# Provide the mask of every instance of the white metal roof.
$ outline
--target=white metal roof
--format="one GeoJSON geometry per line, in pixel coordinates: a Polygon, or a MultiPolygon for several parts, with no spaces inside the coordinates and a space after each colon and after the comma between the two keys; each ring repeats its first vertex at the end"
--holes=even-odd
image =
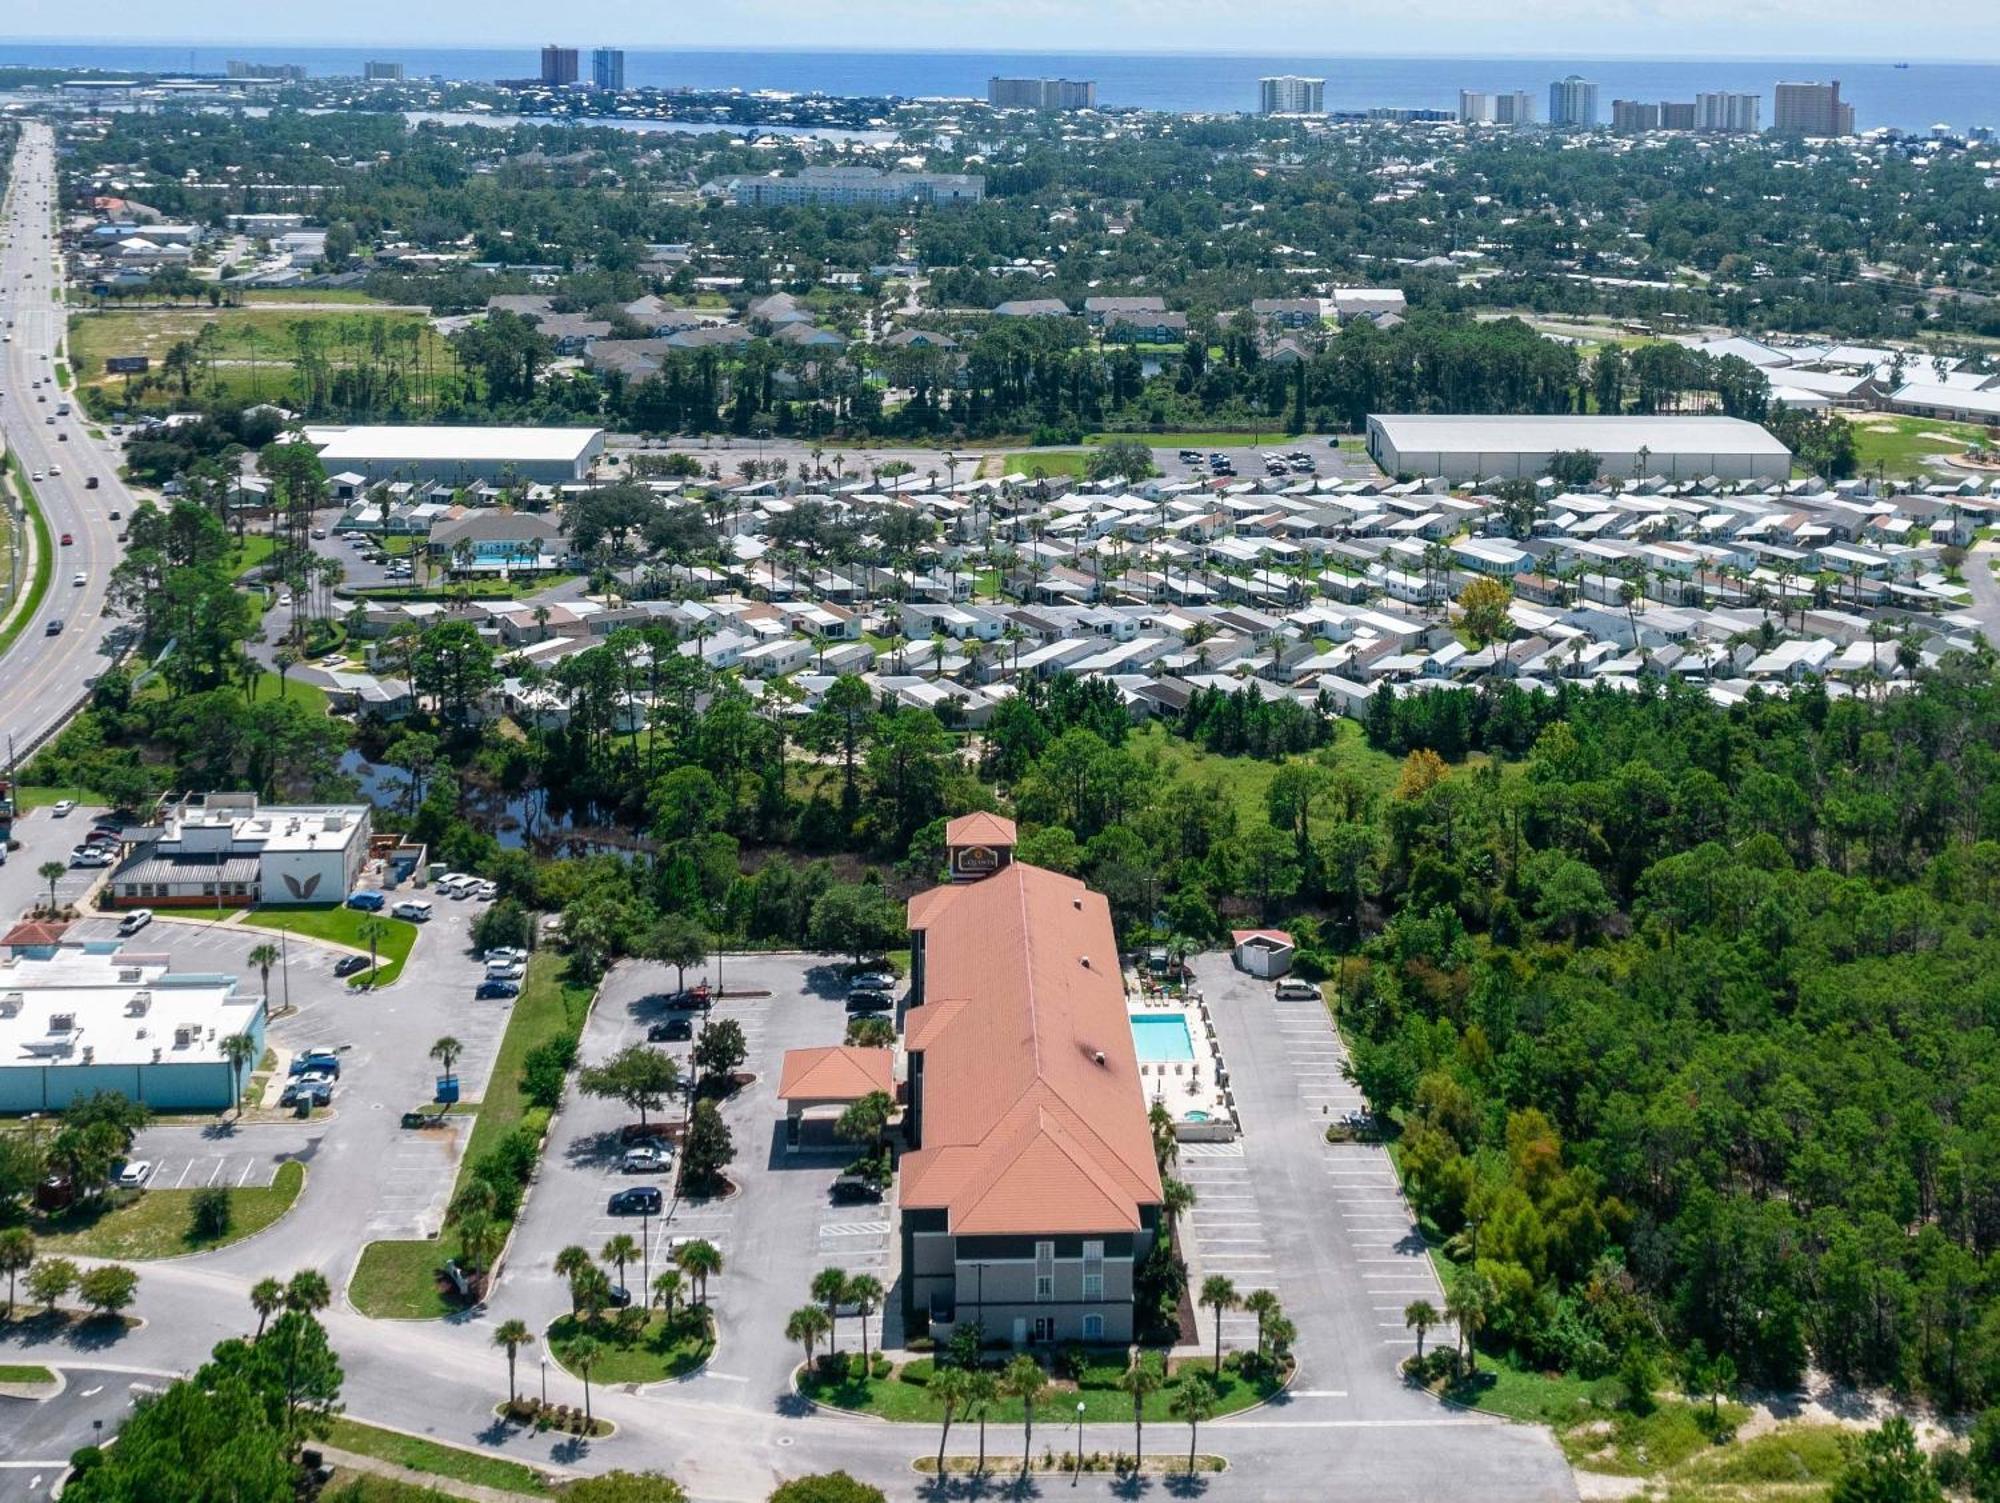
{"type": "Polygon", "coordinates": [[[425,425],[365,425],[346,428],[307,430],[310,441],[323,444],[319,458],[326,467],[361,462],[575,462],[603,434],[600,428],[562,428],[425,425]]]}
{"type": "Polygon", "coordinates": [[[1644,447],[1654,454],[1750,454],[1776,457],[1790,454],[1781,443],[1761,426],[1739,419],[1710,416],[1596,416],[1574,415],[1472,416],[1440,415],[1372,415],[1370,419],[1397,449],[1418,452],[1540,453],[1578,448],[1625,453],[1644,447]]]}

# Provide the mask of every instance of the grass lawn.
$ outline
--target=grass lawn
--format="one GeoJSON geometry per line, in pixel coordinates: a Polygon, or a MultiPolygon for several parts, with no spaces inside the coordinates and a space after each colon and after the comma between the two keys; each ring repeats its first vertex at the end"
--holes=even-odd
{"type": "Polygon", "coordinates": [[[128,1260],[154,1259],[213,1249],[238,1241],[271,1225],[291,1207],[305,1184],[304,1165],[290,1160],[281,1165],[271,1186],[228,1189],[232,1211],[229,1232],[217,1239],[196,1238],[191,1231],[193,1189],[161,1189],[110,1192],[88,1211],[72,1210],[45,1220],[34,1229],[44,1252],[128,1260]]]}
{"type": "MultiPolygon", "coordinates": [[[[321,687],[286,674],[282,687],[283,697],[296,703],[309,712],[324,716],[328,707],[328,696],[321,687]]],[[[250,685],[249,698],[253,703],[262,699],[279,697],[280,689],[280,676],[273,672],[263,672],[250,685]]]]}
{"type": "Polygon", "coordinates": [[[351,592],[356,598],[379,601],[446,601],[461,593],[474,599],[503,599],[538,590],[569,577],[561,572],[516,580],[476,579],[447,586],[439,582],[427,589],[415,584],[356,588],[351,592]]]}
{"type": "Polygon", "coordinates": [[[384,306],[380,300],[359,289],[353,288],[302,288],[245,289],[241,295],[250,305],[297,303],[322,304],[347,304],[359,307],[384,306]]]}
{"type": "MultiPolygon", "coordinates": [[[[610,1315],[594,1322],[585,1317],[563,1316],[550,1326],[545,1335],[545,1349],[568,1372],[562,1353],[577,1336],[588,1334],[600,1340],[601,1354],[591,1373],[593,1384],[651,1383],[686,1376],[706,1362],[714,1349],[713,1324],[706,1311],[697,1311],[698,1321],[681,1309],[670,1328],[664,1312],[654,1311],[642,1332],[626,1336],[610,1315]]],[[[627,1269],[628,1275],[636,1280],[639,1269],[627,1269]]]]}
{"type": "MultiPolygon", "coordinates": [[[[5,630],[0,630],[0,654],[9,649],[27,627],[50,587],[54,566],[54,541],[36,495],[18,458],[10,453],[4,461],[11,474],[36,541],[36,554],[33,574],[26,581],[26,600],[9,600],[9,607],[19,606],[5,630]]],[[[8,540],[11,547],[21,547],[21,538],[13,537],[8,540]]]]}
{"type": "Polygon", "coordinates": [[[178,380],[155,385],[104,373],[104,359],[113,354],[149,355],[157,370],[170,346],[197,338],[210,325],[219,330],[213,350],[191,380],[195,398],[216,392],[238,401],[287,400],[293,393],[293,368],[298,356],[298,326],[311,326],[320,357],[333,369],[359,368],[383,362],[372,354],[378,330],[387,336],[386,348],[398,358],[407,347],[397,340],[398,330],[413,326],[419,330],[415,370],[411,380],[413,402],[424,405],[425,371],[440,373],[441,385],[450,385],[451,361],[446,344],[420,312],[357,307],[352,311],[267,307],[220,308],[188,307],[77,311],[69,319],[69,348],[81,388],[128,410],[177,408],[184,405],[178,380]]]}
{"type": "Polygon", "coordinates": [[[47,1367],[33,1365],[0,1364],[0,1384],[40,1384],[55,1382],[55,1376],[47,1367]]]}
{"type": "MultiPolygon", "coordinates": [[[[1642,1417],[1622,1408],[1595,1421],[1575,1426],[1558,1437],[1571,1464],[1596,1472],[1629,1476],[1652,1476],[1716,1449],[1714,1424],[1705,1405],[1698,1408],[1683,1401],[1660,1402],[1652,1412],[1642,1417]]],[[[1720,1420],[1726,1435],[1749,1417],[1748,1409],[1731,1403],[1720,1407],[1720,1420]]]]}
{"type": "Polygon", "coordinates": [[[275,551],[275,542],[269,535],[260,533],[246,533],[232,548],[225,563],[225,571],[233,577],[238,577],[264,563],[275,551]]]}
{"type": "Polygon", "coordinates": [[[1065,476],[1080,479],[1085,477],[1091,456],[1086,449],[1037,451],[1007,456],[1003,462],[1003,473],[1018,472],[1033,478],[1065,476]]]}
{"type": "Polygon", "coordinates": [[[15,788],[15,803],[17,812],[24,813],[30,810],[49,806],[66,799],[85,804],[97,802],[97,797],[92,790],[73,786],[27,785],[15,788]]]}
{"type": "MultiPolygon", "coordinates": [[[[937,1423],[943,1412],[926,1381],[934,1366],[928,1358],[904,1364],[888,1379],[841,1377],[829,1379],[817,1372],[801,1377],[800,1391],[815,1401],[897,1422],[937,1423]]],[[[1115,1384],[1124,1362],[1120,1360],[1091,1368],[1080,1386],[1065,1380],[1053,1381],[1037,1407],[1037,1427],[1075,1422],[1076,1403],[1083,1402],[1086,1423],[1131,1423],[1132,1399],[1115,1384]]],[[[1281,1385],[1274,1379],[1248,1380],[1226,1363],[1218,1388],[1217,1417],[1239,1412],[1274,1395],[1281,1385]]],[[[1018,1398],[1002,1398],[987,1415],[989,1424],[1021,1424],[1024,1411],[1018,1398]]],[[[1171,1421],[1171,1392],[1163,1388],[1148,1396],[1144,1414],[1148,1423],[1171,1421]]],[[[1172,1366],[1175,1374],[1193,1367],[1207,1372],[1208,1363],[1201,1359],[1181,1359],[1172,1366]]]]}
{"type": "Polygon", "coordinates": [[[537,1496],[554,1496],[545,1475],[519,1462],[366,1424],[343,1415],[335,1417],[327,1443],[337,1448],[387,1461],[410,1469],[485,1487],[537,1496]]]}
{"type": "MultiPolygon", "coordinates": [[[[1251,825],[1267,818],[1267,795],[1280,763],[1248,757],[1213,754],[1155,724],[1134,731],[1126,747],[1142,759],[1156,757],[1163,770],[1202,783],[1216,783],[1241,820],[1251,825]]],[[[1344,719],[1336,721],[1330,762],[1337,772],[1351,772],[1372,794],[1381,797],[1393,789],[1402,771],[1399,759],[1369,747],[1360,724],[1344,719]]],[[[1332,823],[1331,811],[1321,811],[1329,829],[1332,823]]]]}
{"type": "Polygon", "coordinates": [[[1971,443],[1988,441],[1988,429],[1978,425],[1871,412],[1852,415],[1848,420],[1856,445],[1858,474],[1873,475],[1879,464],[1890,478],[1911,478],[1929,475],[1927,461],[1935,457],[1960,454],[1971,443]]]}
{"type": "MultiPolygon", "coordinates": [[[[529,1108],[520,1088],[523,1062],[532,1048],[564,1034],[579,1035],[595,989],[566,980],[561,957],[544,952],[531,957],[527,981],[515,1003],[460,1167],[460,1179],[499,1139],[522,1122],[529,1108]]],[[[436,1273],[447,1253],[441,1240],[374,1241],[366,1245],[347,1293],[361,1313],[380,1318],[438,1318],[457,1308],[436,1290],[436,1273]]]]}
{"type": "Polygon", "coordinates": [[[346,945],[365,952],[369,947],[361,925],[371,918],[379,921],[384,928],[377,945],[379,962],[374,972],[364,972],[351,980],[350,985],[366,980],[377,986],[387,985],[397,977],[417,938],[416,925],[381,914],[373,914],[336,904],[301,908],[261,906],[248,911],[242,922],[251,927],[285,931],[305,937],[346,945]]]}

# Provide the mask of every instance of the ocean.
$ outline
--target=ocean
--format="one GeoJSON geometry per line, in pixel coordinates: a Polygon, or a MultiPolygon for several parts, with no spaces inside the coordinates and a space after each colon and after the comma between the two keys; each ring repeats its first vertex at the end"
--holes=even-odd
{"type": "MultiPolygon", "coordinates": [[[[2000,65],[1914,62],[1905,70],[1888,61],[1316,57],[1209,54],[1139,54],[627,49],[625,78],[629,87],[731,88],[853,95],[984,96],[988,76],[1057,76],[1096,80],[1101,105],[1181,112],[1247,111],[1256,108],[1260,76],[1288,73],[1324,76],[1329,110],[1389,107],[1455,109],[1460,88],[1494,91],[1529,90],[1545,118],[1549,83],[1574,72],[1598,84],[1600,117],[1608,118],[1613,98],[1691,100],[1698,90],[1762,94],[1764,123],[1771,123],[1776,81],[1839,78],[1860,129],[2000,126],[2000,65]]],[[[480,81],[531,76],[539,66],[533,49],[243,47],[21,43],[0,40],[0,65],[94,68],[111,71],[222,73],[228,60],[302,64],[312,75],[358,75],[368,59],[401,61],[410,75],[480,81]]]]}

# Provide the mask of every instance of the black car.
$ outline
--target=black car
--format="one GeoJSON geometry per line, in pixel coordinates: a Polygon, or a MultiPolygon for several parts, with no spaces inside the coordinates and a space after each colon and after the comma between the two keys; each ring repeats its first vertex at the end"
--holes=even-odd
{"type": "Polygon", "coordinates": [[[641,1186],[621,1190],[611,1195],[607,1208],[610,1215],[659,1215],[664,1205],[663,1195],[659,1187],[641,1186]]]}
{"type": "Polygon", "coordinates": [[[371,963],[367,956],[351,955],[342,958],[335,966],[334,973],[337,977],[346,977],[371,968],[371,963]]]}
{"type": "Polygon", "coordinates": [[[894,1000],[890,993],[872,990],[855,990],[848,995],[845,1005],[847,1013],[855,1015],[886,1012],[893,1008],[894,1000]]]}
{"type": "Polygon", "coordinates": [[[860,1174],[844,1173],[835,1179],[830,1190],[831,1199],[836,1203],[879,1202],[883,1199],[883,1189],[860,1174]]]}
{"type": "Polygon", "coordinates": [[[649,999],[668,1011],[686,1011],[705,1010],[710,1000],[710,994],[704,990],[688,989],[657,995],[649,999]]]}
{"type": "Polygon", "coordinates": [[[610,1288],[608,1294],[608,1302],[611,1307],[621,1309],[628,1307],[632,1302],[632,1295],[630,1289],[621,1284],[613,1284],[610,1288]]]}
{"type": "Polygon", "coordinates": [[[685,1017],[675,1017],[654,1024],[648,1028],[647,1039],[652,1042],[673,1041],[683,1041],[691,1039],[693,1031],[692,1021],[685,1017]]]}
{"type": "Polygon", "coordinates": [[[518,982],[505,979],[490,979],[480,983],[475,992],[475,997],[480,1000],[511,998],[519,995],[520,987],[518,982]]]}

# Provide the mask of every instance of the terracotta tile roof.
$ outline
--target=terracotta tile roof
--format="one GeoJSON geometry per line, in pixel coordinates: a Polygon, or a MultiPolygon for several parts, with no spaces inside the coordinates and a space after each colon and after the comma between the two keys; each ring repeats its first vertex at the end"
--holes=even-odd
{"type": "Polygon", "coordinates": [[[908,1209],[944,1208],[952,1233],[1077,1234],[1134,1230],[1162,1197],[1106,899],[1072,878],[1018,862],[981,881],[934,889],[910,900],[910,926],[924,933],[924,1002],[907,1019],[906,1046],[923,1055],[922,1147],[903,1160],[901,1202],[908,1209]]]}
{"type": "Polygon", "coordinates": [[[987,812],[977,812],[953,818],[947,824],[945,839],[946,846],[985,845],[1015,845],[1018,839],[1016,823],[1002,816],[987,812]]]}
{"type": "Polygon", "coordinates": [[[1293,937],[1285,931],[1274,929],[1245,929],[1232,931],[1232,944],[1239,945],[1254,939],[1266,939],[1290,947],[1294,945],[1293,937]]]}
{"type": "Polygon", "coordinates": [[[856,1101],[874,1091],[894,1095],[892,1050],[835,1046],[789,1050],[784,1054],[778,1095],[783,1100],[856,1101]]]}
{"type": "Polygon", "coordinates": [[[62,938],[68,926],[67,922],[50,922],[25,920],[16,924],[0,938],[0,946],[11,947],[42,946],[57,944],[62,938]]]}

